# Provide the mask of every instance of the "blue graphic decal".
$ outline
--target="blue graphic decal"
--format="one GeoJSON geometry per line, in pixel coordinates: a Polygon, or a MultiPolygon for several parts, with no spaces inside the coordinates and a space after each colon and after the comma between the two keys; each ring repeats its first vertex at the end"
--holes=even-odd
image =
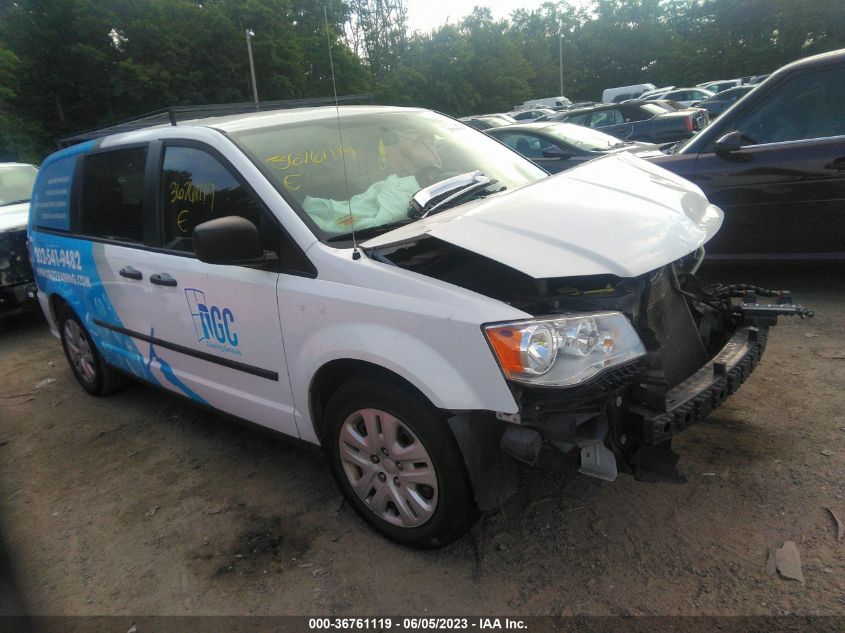
{"type": "MultiPolygon", "coordinates": [[[[178,378],[173,371],[170,365],[155,352],[154,344],[150,341],[149,354],[149,359],[146,365],[148,373],[153,361],[157,361],[161,372],[170,383],[186,395],[199,402],[207,404],[206,400],[193,391],[178,378]]],[[[154,327],[150,331],[150,336],[154,338],[154,327]]]]}
{"type": "Polygon", "coordinates": [[[70,230],[70,194],[72,178],[78,156],[94,146],[94,142],[90,141],[55,153],[50,156],[43,162],[33,188],[30,218],[30,227],[38,226],[61,230],[70,230]]]}
{"type": "Polygon", "coordinates": [[[155,384],[160,384],[145,365],[143,358],[130,337],[96,325],[92,320],[96,317],[110,324],[124,327],[117,311],[110,301],[96,265],[95,249],[98,257],[102,258],[104,246],[90,241],[58,236],[36,231],[31,235],[35,277],[39,290],[51,296],[56,295],[65,300],[82,320],[98,349],[110,365],[155,384]]]}
{"type": "Polygon", "coordinates": [[[215,305],[208,305],[205,294],[202,290],[187,287],[185,294],[198,342],[203,343],[215,350],[236,355],[243,355],[238,348],[239,341],[238,336],[234,328],[235,318],[231,308],[221,308],[215,305]]]}
{"type": "Polygon", "coordinates": [[[41,292],[62,297],[82,319],[97,348],[109,364],[125,372],[158,386],[163,386],[152,370],[152,361],[156,360],[161,372],[170,384],[186,395],[201,403],[207,402],[176,377],[170,365],[165,361],[150,346],[150,362],[145,362],[132,337],[96,325],[93,318],[98,318],[112,325],[125,327],[106,291],[106,287],[98,272],[94,257],[103,258],[104,246],[85,240],[57,236],[36,231],[33,236],[34,267],[38,286],[41,292]]]}

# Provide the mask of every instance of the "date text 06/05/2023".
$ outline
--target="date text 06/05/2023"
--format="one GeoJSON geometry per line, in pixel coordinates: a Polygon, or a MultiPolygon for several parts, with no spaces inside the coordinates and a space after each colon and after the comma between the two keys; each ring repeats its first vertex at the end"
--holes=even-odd
{"type": "Polygon", "coordinates": [[[394,628],[401,630],[526,630],[527,626],[524,620],[516,618],[477,617],[473,618],[425,617],[410,617],[399,619],[387,617],[369,617],[367,618],[310,618],[308,622],[308,630],[389,630],[394,628]]]}

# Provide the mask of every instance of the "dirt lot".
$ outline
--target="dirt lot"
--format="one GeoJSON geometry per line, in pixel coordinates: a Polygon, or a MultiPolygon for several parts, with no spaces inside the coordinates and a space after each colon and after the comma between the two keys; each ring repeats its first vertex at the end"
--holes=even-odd
{"type": "Polygon", "coordinates": [[[319,454],[196,410],[174,397],[137,385],[105,399],[88,397],[74,381],[58,344],[37,314],[0,323],[0,518],[28,610],[37,614],[779,614],[845,614],[845,542],[837,542],[829,507],[845,522],[845,268],[714,269],[709,276],[791,288],[798,299],[818,310],[814,320],[783,319],[772,334],[765,359],[744,387],[705,423],[687,431],[675,443],[688,484],[643,484],[623,475],[613,483],[534,471],[524,478],[520,493],[496,513],[484,517],[470,535],[442,551],[422,553],[394,546],[369,530],[342,501],[319,454]],[[795,540],[803,562],[804,584],[764,574],[769,547],[795,540]]]}

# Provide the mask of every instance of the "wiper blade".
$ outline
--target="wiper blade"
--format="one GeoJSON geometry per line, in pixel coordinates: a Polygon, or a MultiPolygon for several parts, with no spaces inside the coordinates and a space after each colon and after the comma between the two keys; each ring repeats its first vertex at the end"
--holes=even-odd
{"type": "Polygon", "coordinates": [[[416,192],[412,198],[408,216],[416,220],[422,219],[439,209],[443,208],[450,203],[471,193],[488,187],[498,182],[477,171],[464,173],[435,183],[416,192]]]}
{"type": "Polygon", "coordinates": [[[9,201],[7,202],[3,202],[0,206],[10,206],[12,205],[25,203],[31,201],[29,200],[31,199],[27,198],[26,199],[22,199],[9,201]]]}
{"type": "Polygon", "coordinates": [[[368,227],[351,232],[336,235],[326,238],[326,242],[338,242],[352,240],[353,234],[356,239],[364,239],[376,236],[404,225],[411,223],[413,220],[409,219],[377,226],[368,227]]]}

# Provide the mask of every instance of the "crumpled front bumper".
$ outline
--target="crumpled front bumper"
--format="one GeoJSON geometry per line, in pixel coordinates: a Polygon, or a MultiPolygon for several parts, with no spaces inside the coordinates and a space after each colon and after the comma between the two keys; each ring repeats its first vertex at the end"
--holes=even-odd
{"type": "Polygon", "coordinates": [[[728,342],[713,359],[681,383],[667,392],[661,401],[652,401],[648,404],[630,403],[626,408],[628,413],[639,418],[642,430],[642,442],[647,445],[655,445],[667,440],[696,422],[704,419],[730,395],[734,393],[753,371],[764,352],[769,328],[740,327],[728,342]]]}

